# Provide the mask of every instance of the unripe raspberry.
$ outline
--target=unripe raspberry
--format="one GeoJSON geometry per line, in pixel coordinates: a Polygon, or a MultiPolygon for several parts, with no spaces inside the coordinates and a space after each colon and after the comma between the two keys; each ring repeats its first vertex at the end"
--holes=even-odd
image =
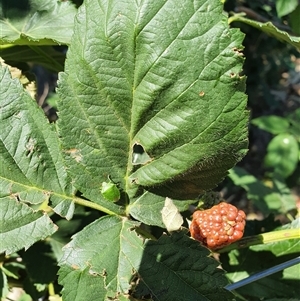
{"type": "Polygon", "coordinates": [[[242,210],[238,210],[235,206],[224,202],[222,202],[209,209],[205,210],[199,210],[194,212],[192,221],[190,227],[190,232],[192,237],[211,249],[216,249],[225,246],[234,242],[242,238],[244,231],[246,215],[242,210]]]}

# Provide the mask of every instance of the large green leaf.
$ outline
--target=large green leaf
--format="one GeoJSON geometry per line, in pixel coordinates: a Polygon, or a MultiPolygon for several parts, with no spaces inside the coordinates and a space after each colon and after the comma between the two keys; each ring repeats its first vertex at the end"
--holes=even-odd
{"type": "Polygon", "coordinates": [[[83,300],[87,299],[93,300],[86,296],[90,296],[94,293],[93,282],[97,286],[96,290],[100,291],[97,300],[105,300],[104,295],[119,292],[128,292],[131,280],[138,267],[141,260],[143,248],[142,247],[143,241],[133,230],[137,223],[113,216],[106,216],[89,225],[82,231],[74,236],[72,241],[64,247],[64,254],[60,263],[61,267],[60,272],[60,281],[64,286],[63,295],[66,301],[83,300]],[[74,291],[74,282],[79,283],[78,276],[80,279],[80,283],[84,283],[91,289],[86,289],[79,291],[74,291]]]}
{"type": "Polygon", "coordinates": [[[49,217],[41,212],[35,212],[25,204],[20,203],[15,199],[8,197],[0,198],[0,253],[10,254],[22,248],[26,249],[33,244],[36,240],[44,239],[54,233],[57,229],[49,217]]]}
{"type": "Polygon", "coordinates": [[[176,301],[197,300],[201,301],[216,300],[234,300],[233,295],[223,288],[227,282],[222,269],[218,268],[219,262],[212,258],[208,249],[204,248],[196,241],[189,238],[182,233],[175,233],[170,236],[164,235],[157,241],[149,241],[145,244],[143,258],[138,273],[139,273],[140,281],[135,294],[140,297],[150,294],[154,300],[169,301],[176,301]]]}
{"type": "Polygon", "coordinates": [[[183,300],[231,300],[232,295],[223,289],[227,282],[223,271],[218,268],[219,263],[211,257],[209,250],[201,246],[198,242],[191,239],[182,233],[174,233],[171,237],[164,235],[157,241],[148,241],[144,244],[142,238],[137,235],[135,229],[139,224],[126,219],[114,216],[106,216],[94,222],[75,235],[70,243],[64,247],[64,254],[60,262],[59,281],[64,285],[63,296],[64,300],[94,300],[97,293],[97,300],[108,300],[106,296],[114,297],[120,293],[127,294],[129,289],[135,290],[130,284],[138,276],[140,284],[133,294],[140,297],[150,295],[156,300],[170,300],[175,301],[183,300]]]}
{"type": "Polygon", "coordinates": [[[1,97],[0,104],[1,108],[0,121],[0,156],[1,160],[0,169],[0,196],[5,207],[1,212],[4,216],[1,220],[3,224],[3,237],[7,243],[6,248],[12,252],[29,245],[38,239],[45,238],[45,234],[51,234],[50,227],[51,221],[41,213],[34,214],[32,210],[22,203],[37,205],[50,204],[56,212],[68,218],[72,216],[74,207],[70,184],[65,170],[59,148],[59,142],[55,130],[48,122],[43,112],[36,103],[24,89],[18,79],[12,79],[8,68],[0,65],[0,93],[1,97]],[[33,232],[32,239],[16,241],[16,234],[22,231],[22,236],[30,236],[35,226],[38,231],[33,232]],[[19,212],[17,216],[5,215],[6,211],[19,212]],[[20,228],[27,223],[31,223],[28,228],[20,228]],[[8,225],[11,231],[5,231],[8,225]],[[17,218],[18,222],[13,221],[17,218]]]}
{"type": "Polygon", "coordinates": [[[229,29],[220,1],[178,1],[127,1],[87,1],[80,8],[75,23],[75,32],[67,57],[65,73],[60,74],[58,91],[61,99],[59,106],[60,116],[59,127],[68,166],[76,187],[89,199],[99,198],[99,186],[110,176],[132,199],[140,186],[154,193],[179,199],[194,198],[204,190],[212,188],[226,175],[227,171],[244,155],[247,144],[247,124],[248,115],[245,110],[246,98],[244,91],[245,79],[239,76],[243,61],[241,53],[243,36],[237,29],[229,29]]]}
{"type": "Polygon", "coordinates": [[[62,293],[63,297],[65,301],[70,301],[93,300],[105,300],[107,293],[104,286],[104,277],[100,277],[89,272],[89,267],[87,267],[83,270],[77,270],[73,268],[69,267],[64,267],[59,271],[60,278],[60,282],[64,284],[64,289],[62,293]]]}
{"type": "Polygon", "coordinates": [[[69,44],[73,30],[74,18],[77,10],[73,4],[69,1],[43,0],[44,1],[34,0],[29,0],[27,1],[1,1],[0,6],[0,44],[30,45],[46,45],[69,44]]]}

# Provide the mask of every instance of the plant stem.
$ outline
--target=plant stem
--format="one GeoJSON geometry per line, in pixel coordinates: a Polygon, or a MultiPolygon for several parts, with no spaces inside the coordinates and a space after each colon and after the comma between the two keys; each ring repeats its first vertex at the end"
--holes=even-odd
{"type": "Polygon", "coordinates": [[[72,199],[75,203],[76,204],[84,206],[95,209],[101,211],[110,215],[118,215],[118,213],[116,212],[111,211],[111,210],[100,205],[96,203],[83,199],[76,197],[72,199]]]}
{"type": "MultiPolygon", "coordinates": [[[[244,20],[248,20],[256,22],[265,23],[269,22],[270,20],[264,17],[253,10],[249,8],[243,6],[239,6],[236,10],[236,13],[232,16],[228,18],[228,24],[230,24],[235,21],[239,21],[244,22],[244,20]]],[[[280,30],[286,31],[290,33],[291,33],[291,28],[288,26],[272,21],[273,25],[277,27],[280,30]]]]}
{"type": "Polygon", "coordinates": [[[272,243],[285,240],[294,239],[299,239],[300,237],[300,229],[285,229],[287,230],[282,230],[269,232],[253,236],[251,236],[245,237],[238,241],[221,249],[217,250],[218,253],[222,253],[230,251],[234,249],[237,249],[249,247],[254,245],[272,243]]]}

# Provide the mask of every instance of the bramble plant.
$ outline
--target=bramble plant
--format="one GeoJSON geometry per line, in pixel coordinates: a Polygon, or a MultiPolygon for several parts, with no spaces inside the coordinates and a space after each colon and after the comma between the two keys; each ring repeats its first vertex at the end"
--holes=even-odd
{"type": "MultiPolygon", "coordinates": [[[[230,28],[228,23],[245,20],[244,16],[234,15],[229,20],[220,0],[86,1],[77,9],[69,2],[43,1],[33,0],[18,6],[5,2],[1,3],[2,46],[0,73],[0,138],[1,161],[0,178],[0,222],[1,286],[2,298],[6,298],[10,288],[22,286],[26,293],[21,300],[37,300],[42,297],[51,300],[148,300],[171,301],[200,300],[242,300],[248,294],[241,288],[235,292],[228,288],[229,284],[260,270],[285,261],[299,255],[299,218],[281,227],[270,217],[254,225],[261,225],[260,229],[246,228],[246,237],[229,245],[227,237],[218,244],[219,261],[210,249],[190,237],[188,223],[195,207],[212,208],[216,199],[208,194],[247,153],[249,113],[246,109],[247,99],[245,92],[246,77],[242,75],[244,34],[237,28],[230,28]],[[60,71],[57,90],[58,122],[50,123],[34,99],[35,86],[31,81],[8,63],[34,61],[53,71],[60,71]],[[246,258],[252,256],[257,259],[272,254],[273,261],[254,270],[249,268],[246,258]],[[68,45],[67,55],[55,52],[51,45],[68,45]]],[[[220,203],[239,216],[232,219],[222,212],[227,232],[238,231],[238,239],[244,230],[244,213],[231,205],[220,203]]],[[[295,269],[281,281],[290,298],[296,298],[295,269]]],[[[278,30],[273,35],[282,37],[295,47],[300,40],[278,30]]],[[[261,289],[250,295],[254,298],[284,297],[279,287],[275,294],[260,295],[261,289]]],[[[234,178],[234,168],[229,176],[237,181],[240,177],[234,178]]],[[[219,228],[213,239],[219,239],[220,235],[219,228]]]]}

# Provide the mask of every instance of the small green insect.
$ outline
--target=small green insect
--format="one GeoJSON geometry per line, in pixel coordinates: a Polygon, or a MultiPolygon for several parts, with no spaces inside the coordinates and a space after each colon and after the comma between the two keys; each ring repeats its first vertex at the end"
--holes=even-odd
{"type": "Polygon", "coordinates": [[[102,185],[101,189],[101,193],[105,199],[106,199],[113,202],[117,202],[120,198],[120,191],[115,183],[110,180],[110,178],[109,177],[109,182],[103,182],[102,185]]]}

